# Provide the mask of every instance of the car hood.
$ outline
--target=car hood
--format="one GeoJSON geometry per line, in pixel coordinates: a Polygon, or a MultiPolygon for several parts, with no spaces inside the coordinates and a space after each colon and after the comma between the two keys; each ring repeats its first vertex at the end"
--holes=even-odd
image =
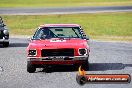
{"type": "Polygon", "coordinates": [[[33,40],[29,43],[29,47],[32,48],[48,48],[46,49],[51,48],[78,48],[78,47],[82,48],[86,48],[87,46],[87,41],[82,39],[46,39],[44,40],[33,40]]]}

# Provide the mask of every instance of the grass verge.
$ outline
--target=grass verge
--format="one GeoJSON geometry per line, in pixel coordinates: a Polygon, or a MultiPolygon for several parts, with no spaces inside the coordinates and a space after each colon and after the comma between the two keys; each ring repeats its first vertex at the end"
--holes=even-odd
{"type": "Polygon", "coordinates": [[[29,0],[24,0],[26,1],[20,0],[0,0],[0,7],[57,7],[62,6],[60,7],[71,6],[113,6],[128,5],[132,5],[132,0],[33,0],[35,1],[29,0]]]}
{"type": "MultiPolygon", "coordinates": [[[[36,29],[40,24],[55,23],[74,23],[79,24],[82,26],[86,33],[88,35],[92,38],[96,38],[95,39],[99,38],[98,36],[103,36],[100,38],[103,38],[103,37],[107,39],[106,36],[115,36],[115,39],[117,35],[118,36],[121,38],[117,38],[120,40],[126,40],[132,41],[132,14],[131,12],[127,13],[127,12],[125,13],[105,13],[87,14],[74,14],[56,15],[15,15],[17,16],[11,15],[6,15],[2,16],[6,25],[8,26],[10,33],[10,34],[14,35],[32,35],[36,29]],[[121,35],[122,37],[120,37],[121,35]]],[[[114,37],[111,38],[114,39],[114,37]]]]}

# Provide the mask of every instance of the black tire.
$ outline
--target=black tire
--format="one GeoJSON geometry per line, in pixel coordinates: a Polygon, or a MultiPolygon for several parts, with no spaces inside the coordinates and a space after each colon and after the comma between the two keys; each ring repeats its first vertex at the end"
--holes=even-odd
{"type": "Polygon", "coordinates": [[[52,72],[52,68],[46,67],[45,72],[47,73],[51,73],[52,72]]]}
{"type": "Polygon", "coordinates": [[[4,42],[3,45],[3,47],[8,47],[9,46],[9,42],[4,42]]]}
{"type": "Polygon", "coordinates": [[[36,71],[36,67],[29,62],[27,62],[27,72],[32,73],[34,73],[36,71]]]}
{"type": "Polygon", "coordinates": [[[82,64],[82,69],[84,69],[86,71],[90,70],[89,69],[89,63],[86,59],[85,63],[82,64]]]}
{"type": "Polygon", "coordinates": [[[86,71],[90,70],[89,69],[89,62],[87,60],[82,64],[78,65],[77,63],[77,65],[75,64],[74,66],[77,71],[78,71],[79,67],[82,66],[80,67],[86,71]]]}

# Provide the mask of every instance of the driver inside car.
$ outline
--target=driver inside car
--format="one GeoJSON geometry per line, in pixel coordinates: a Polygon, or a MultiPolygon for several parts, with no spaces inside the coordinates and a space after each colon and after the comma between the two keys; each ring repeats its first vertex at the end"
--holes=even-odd
{"type": "Polygon", "coordinates": [[[39,38],[44,39],[54,38],[54,33],[50,30],[47,28],[46,28],[42,30],[41,37],[39,38]]]}

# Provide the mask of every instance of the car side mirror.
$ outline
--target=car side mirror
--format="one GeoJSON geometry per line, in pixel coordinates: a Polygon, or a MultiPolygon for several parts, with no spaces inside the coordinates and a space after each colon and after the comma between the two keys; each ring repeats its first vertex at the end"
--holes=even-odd
{"type": "Polygon", "coordinates": [[[86,40],[89,40],[89,37],[87,35],[86,40]]]}
{"type": "Polygon", "coordinates": [[[0,24],[1,27],[7,26],[4,24],[0,24]]]}
{"type": "Polygon", "coordinates": [[[89,40],[89,37],[86,37],[86,40],[89,40]]]}
{"type": "Polygon", "coordinates": [[[3,27],[7,25],[3,24],[3,27]]]}
{"type": "Polygon", "coordinates": [[[28,41],[34,40],[33,39],[33,37],[28,37],[28,41]]]}
{"type": "Polygon", "coordinates": [[[84,39],[88,40],[91,39],[87,36],[85,36],[84,39]]]}

